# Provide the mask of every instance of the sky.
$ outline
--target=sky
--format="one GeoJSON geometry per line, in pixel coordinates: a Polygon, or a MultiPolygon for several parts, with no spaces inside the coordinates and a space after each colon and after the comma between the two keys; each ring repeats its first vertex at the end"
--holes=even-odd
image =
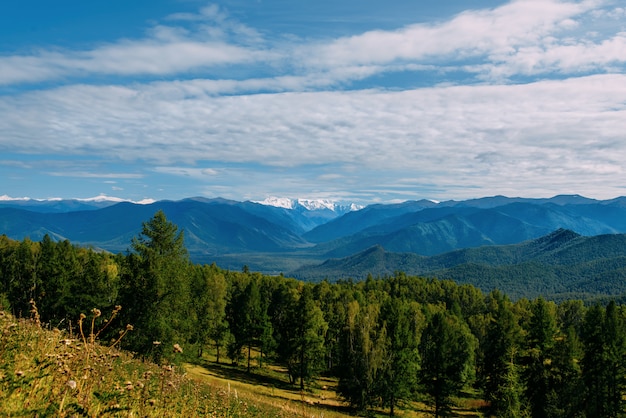
{"type": "Polygon", "coordinates": [[[237,200],[262,200],[270,196],[372,203],[423,199],[458,200],[495,195],[541,197],[572,193],[603,200],[626,195],[626,6],[622,0],[448,0],[441,2],[406,0],[227,0],[212,2],[189,0],[19,0],[0,5],[0,195],[37,198],[86,198],[103,194],[130,200],[176,200],[192,196],[219,197],[237,200]]]}

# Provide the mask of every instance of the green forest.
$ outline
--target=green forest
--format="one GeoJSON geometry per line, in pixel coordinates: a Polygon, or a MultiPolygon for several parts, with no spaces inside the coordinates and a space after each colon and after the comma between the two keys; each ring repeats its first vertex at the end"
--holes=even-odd
{"type": "Polygon", "coordinates": [[[133,238],[126,253],[113,254],[75,246],[67,241],[56,242],[46,235],[40,242],[0,237],[0,303],[18,317],[28,317],[34,304],[41,321],[51,328],[77,328],[85,312],[115,312],[114,322],[94,314],[94,318],[107,326],[101,338],[115,339],[119,330],[132,328],[121,342],[123,348],[155,363],[168,362],[180,346],[190,362],[208,350],[215,353],[217,362],[236,363],[249,372],[270,362],[286,367],[292,385],[306,391],[318,375],[337,377],[339,394],[356,413],[367,414],[372,408],[383,408],[391,415],[408,400],[421,399],[430,405],[435,416],[448,416],[459,397],[474,397],[484,403],[485,416],[512,417],[617,417],[626,414],[626,308],[614,301],[586,304],[580,300],[551,301],[541,298],[512,300],[498,289],[486,294],[475,287],[446,280],[408,276],[402,273],[360,281],[344,280],[309,283],[281,276],[270,276],[250,271],[244,265],[241,271],[228,271],[214,265],[200,265],[190,262],[182,232],[160,211],[144,223],[141,233],[133,238]]]}

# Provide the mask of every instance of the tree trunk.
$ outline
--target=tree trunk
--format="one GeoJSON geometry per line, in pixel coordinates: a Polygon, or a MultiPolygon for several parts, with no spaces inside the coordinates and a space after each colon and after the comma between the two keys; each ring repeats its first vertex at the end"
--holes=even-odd
{"type": "Polygon", "coordinates": [[[304,347],[301,347],[300,354],[300,387],[303,392],[304,388],[304,373],[305,363],[304,365],[305,360],[304,351],[304,347]]]}
{"type": "Polygon", "coordinates": [[[250,373],[251,367],[251,345],[249,342],[248,346],[248,350],[247,367],[247,373],[250,373]]]}

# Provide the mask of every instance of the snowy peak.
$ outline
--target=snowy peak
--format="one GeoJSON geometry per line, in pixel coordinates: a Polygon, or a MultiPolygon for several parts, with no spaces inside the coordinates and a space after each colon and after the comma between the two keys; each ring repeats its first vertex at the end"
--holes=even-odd
{"type": "Polygon", "coordinates": [[[12,197],[5,194],[0,196],[0,201],[5,202],[31,202],[35,203],[57,202],[70,201],[81,202],[112,203],[129,202],[137,204],[151,204],[156,201],[153,199],[145,199],[138,201],[134,201],[106,195],[104,194],[88,198],[74,198],[70,199],[56,198],[39,199],[27,197],[12,197]]]}
{"type": "Polygon", "coordinates": [[[262,205],[288,209],[294,209],[294,200],[287,198],[269,197],[261,201],[254,201],[254,203],[262,204],[262,205]]]}
{"type": "Polygon", "coordinates": [[[75,200],[85,202],[110,202],[114,203],[127,202],[144,205],[149,204],[155,203],[157,200],[147,198],[142,200],[136,201],[109,196],[102,194],[91,198],[77,199],[73,199],[75,200]]]}
{"type": "Polygon", "coordinates": [[[261,201],[254,202],[264,205],[288,209],[298,209],[310,211],[322,211],[327,210],[338,213],[344,213],[362,209],[363,206],[352,203],[342,203],[327,199],[304,199],[300,198],[296,199],[273,197],[269,197],[261,201]]]}
{"type": "Polygon", "coordinates": [[[322,210],[327,209],[332,211],[336,211],[339,205],[334,202],[330,200],[322,199],[315,200],[303,199],[296,199],[296,206],[301,206],[309,210],[322,210]]]}
{"type": "Polygon", "coordinates": [[[154,203],[154,199],[146,199],[139,201],[133,201],[101,194],[90,198],[76,198],[68,199],[58,198],[38,199],[26,197],[19,197],[15,198],[7,195],[0,196],[0,207],[15,207],[30,210],[35,212],[50,213],[69,212],[83,210],[93,210],[102,208],[123,202],[127,202],[144,205],[154,203]]]}

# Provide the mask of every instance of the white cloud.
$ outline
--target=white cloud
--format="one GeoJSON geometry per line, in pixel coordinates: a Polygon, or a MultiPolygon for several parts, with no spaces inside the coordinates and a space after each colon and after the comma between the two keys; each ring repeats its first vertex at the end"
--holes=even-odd
{"type": "MultiPolygon", "coordinates": [[[[131,87],[72,86],[44,92],[32,92],[14,98],[0,97],[0,147],[10,153],[33,152],[71,155],[92,154],[125,161],[151,161],[158,165],[157,172],[205,178],[222,170],[193,166],[201,161],[219,161],[225,164],[258,164],[287,170],[297,178],[300,167],[326,165],[343,170],[330,172],[360,182],[365,172],[378,173],[379,178],[370,180],[383,187],[384,172],[396,173],[389,180],[389,188],[397,173],[410,173],[447,188],[462,188],[477,184],[501,184],[507,180],[512,188],[549,182],[557,186],[589,183],[616,184],[626,175],[621,156],[626,155],[623,127],[626,116],[626,75],[598,75],[561,81],[544,81],[523,85],[438,87],[396,92],[384,91],[318,92],[219,97],[200,93],[190,98],[183,94],[172,94],[177,84],[164,88],[163,83],[131,87]]],[[[332,176],[320,180],[332,183],[332,176]]]]}
{"type": "Polygon", "coordinates": [[[170,26],[158,24],[148,29],[146,37],[139,39],[122,39],[83,50],[66,50],[59,47],[51,46],[26,54],[0,56],[0,85],[7,85],[55,80],[65,77],[87,77],[95,75],[111,75],[116,76],[171,75],[209,69],[226,65],[246,65],[256,62],[264,62],[277,59],[275,54],[257,46],[264,41],[260,34],[240,23],[229,19],[227,14],[214,7],[209,7],[201,10],[199,14],[174,15],[165,20],[198,20],[200,24],[193,26],[170,26]]]}
{"type": "Polygon", "coordinates": [[[405,27],[395,31],[371,31],[360,35],[339,39],[329,44],[321,44],[312,49],[307,46],[303,46],[301,59],[310,66],[324,68],[348,65],[364,65],[392,63],[398,61],[416,61],[424,63],[440,63],[444,61],[461,61],[472,58],[480,58],[496,64],[507,61],[511,57],[515,57],[520,49],[543,45],[547,39],[554,39],[557,44],[558,38],[553,38],[565,31],[570,31],[579,25],[575,19],[597,7],[599,3],[594,1],[570,2],[551,0],[519,0],[492,10],[468,11],[461,14],[448,21],[436,24],[418,24],[405,27]]]}
{"type": "Polygon", "coordinates": [[[58,78],[68,75],[78,76],[103,74],[108,75],[168,75],[211,67],[247,63],[262,59],[257,52],[241,47],[220,42],[199,42],[190,40],[172,41],[165,43],[153,40],[135,42],[126,41],[115,44],[102,46],[91,51],[75,52],[44,52],[31,56],[22,56],[0,57],[0,84],[12,84],[26,82],[35,82],[58,78]]]}
{"type": "Polygon", "coordinates": [[[517,0],[494,9],[467,11],[443,22],[414,24],[390,31],[376,30],[328,41],[275,38],[267,39],[257,31],[231,18],[225,10],[215,6],[209,6],[196,13],[173,14],[164,19],[169,25],[157,24],[148,30],[146,37],[138,39],[123,39],[84,50],[65,50],[53,47],[26,54],[0,56],[0,86],[99,75],[126,76],[165,76],[172,77],[193,73],[215,78],[214,70],[223,70],[229,65],[248,80],[251,89],[276,89],[276,80],[280,80],[282,88],[297,90],[305,79],[307,87],[326,86],[417,66],[453,67],[462,71],[477,71],[483,79],[504,80],[514,75],[545,74],[553,71],[576,74],[588,70],[608,71],[615,65],[624,66],[624,28],[615,23],[624,12],[622,8],[605,8],[602,1],[517,0]],[[259,64],[272,73],[263,79],[256,76],[259,64]],[[296,81],[295,85],[289,85],[288,80],[296,81]]]}
{"type": "Polygon", "coordinates": [[[145,175],[134,173],[117,173],[95,172],[87,172],[83,171],[67,170],[69,171],[51,172],[46,173],[51,176],[60,177],[69,177],[92,178],[104,178],[127,179],[136,179],[143,178],[145,175]]]}
{"type": "Polygon", "coordinates": [[[331,40],[285,38],[267,39],[254,29],[231,18],[225,10],[212,5],[194,14],[172,14],[148,30],[144,38],[118,40],[80,51],[49,48],[28,54],[0,56],[0,85],[57,81],[62,87],[33,89],[0,96],[0,149],[8,155],[31,154],[87,157],[93,155],[122,164],[120,172],[107,174],[101,165],[77,164],[71,169],[49,165],[47,174],[91,178],[140,178],[155,173],[190,179],[207,187],[206,193],[235,198],[308,190],[310,196],[347,198],[358,187],[360,196],[370,198],[412,196],[427,189],[431,198],[474,197],[488,184],[492,194],[529,195],[576,192],[583,187],[605,197],[617,195],[625,174],[621,158],[626,152],[623,129],[626,118],[626,30],[621,22],[625,10],[600,1],[518,0],[493,9],[468,11],[441,22],[410,25],[390,31],[377,30],[331,40]],[[330,91],[377,79],[399,72],[415,75],[415,86],[423,74],[434,79],[430,88],[379,89],[330,91]],[[88,85],[93,76],[119,76],[116,84],[88,85]],[[463,86],[445,74],[463,72],[473,85],[463,86]],[[131,166],[147,162],[154,168],[135,174],[131,166]],[[143,82],[135,76],[158,76],[159,82],[143,82]],[[232,80],[219,76],[233,73],[232,80]],[[190,73],[198,78],[184,80],[190,73]]]}
{"type": "Polygon", "coordinates": [[[220,171],[212,168],[203,168],[180,166],[160,166],[153,168],[153,172],[161,173],[178,176],[198,178],[200,179],[212,176],[218,176],[220,173],[220,171]]]}

